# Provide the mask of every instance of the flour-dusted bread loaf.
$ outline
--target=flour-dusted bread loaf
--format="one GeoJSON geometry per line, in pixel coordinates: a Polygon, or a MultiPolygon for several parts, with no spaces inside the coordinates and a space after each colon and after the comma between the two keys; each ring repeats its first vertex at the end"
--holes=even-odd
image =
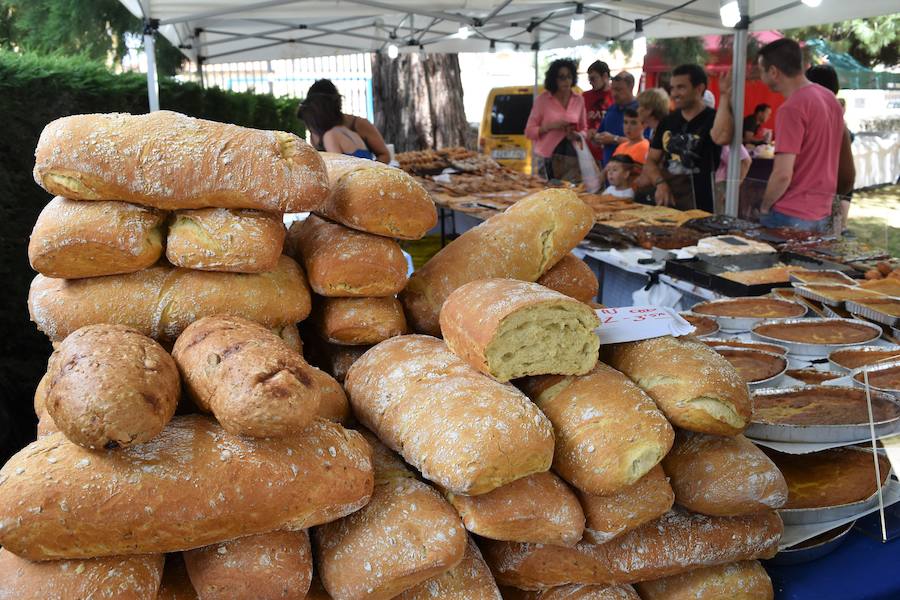
{"type": "Polygon", "coordinates": [[[78,200],[119,200],[165,209],[218,207],[259,209],[271,212],[299,212],[320,208],[328,193],[328,182],[323,161],[312,147],[294,134],[277,131],[264,131],[194,118],[170,111],[158,111],[142,115],[116,113],[74,115],[55,120],[44,128],[36,147],[35,181],[49,192],[78,200]]]}
{"type": "Polygon", "coordinates": [[[201,547],[225,540],[282,529],[303,529],[353,512],[368,502],[373,483],[370,446],[359,434],[324,420],[317,420],[301,434],[284,439],[263,440],[230,435],[211,419],[195,415],[175,418],[152,443],[109,451],[89,451],[69,442],[60,432],[43,438],[20,450],[0,471],[0,544],[16,554],[34,560],[40,560],[170,552],[201,547]]]}
{"type": "Polygon", "coordinates": [[[712,516],[733,516],[773,510],[782,507],[788,499],[788,489],[786,481],[776,465],[754,444],[742,435],[723,437],[684,431],[678,431],[673,449],[663,461],[664,469],[671,479],[677,503],[691,511],[712,516]]]}
{"type": "Polygon", "coordinates": [[[570,253],[565,256],[538,279],[537,283],[585,303],[591,303],[597,296],[599,292],[599,280],[585,261],[570,253]]]}
{"type": "Polygon", "coordinates": [[[328,297],[374,297],[393,296],[402,290],[407,280],[407,262],[398,243],[391,239],[354,230],[311,214],[305,221],[292,223],[288,236],[288,246],[293,257],[304,266],[310,285],[315,293],[328,297]]]}
{"type": "Polygon", "coordinates": [[[468,538],[462,523],[455,511],[432,487],[416,478],[399,457],[368,434],[367,439],[372,443],[375,485],[370,502],[357,512],[337,521],[320,526],[315,531],[317,551],[317,570],[329,595],[342,600],[387,600],[424,581],[441,574],[458,565],[463,558],[468,538]]]}
{"type": "Polygon", "coordinates": [[[286,232],[280,213],[269,213],[255,210],[214,208],[176,211],[172,217],[166,242],[166,256],[173,265],[190,269],[246,273],[260,273],[274,269],[282,253],[286,232]]]}
{"type": "Polygon", "coordinates": [[[594,223],[593,210],[569,190],[549,189],[532,195],[517,202],[503,213],[492,217],[477,227],[466,232],[442,249],[421,268],[414,272],[401,295],[412,330],[436,336],[440,334],[439,313],[444,302],[455,289],[473,280],[493,278],[507,278],[533,282],[553,266],[583,239],[594,223]]]}
{"type": "Polygon", "coordinates": [[[188,326],[175,343],[173,356],[183,377],[187,393],[201,409],[212,412],[225,430],[233,434],[255,437],[280,437],[297,434],[318,415],[321,393],[311,372],[313,368],[278,336],[258,324],[238,317],[214,316],[201,319],[188,326]]]}
{"type": "Polygon", "coordinates": [[[158,266],[134,273],[76,280],[47,278],[39,275],[32,281],[28,302],[32,321],[53,341],[59,341],[82,326],[100,323],[111,323],[125,325],[159,341],[174,341],[187,326],[202,317],[222,314],[240,316],[272,328],[296,323],[306,318],[312,308],[309,289],[303,272],[292,259],[282,255],[274,271],[256,274],[222,273],[158,266]]]}
{"type": "Polygon", "coordinates": [[[592,585],[573,584],[535,591],[529,591],[508,587],[503,588],[503,600],[641,600],[640,597],[630,585],[592,585]]]}
{"type": "Polygon", "coordinates": [[[312,319],[320,335],[325,341],[336,344],[357,346],[362,345],[370,346],[395,336],[403,335],[408,330],[402,306],[395,297],[373,297],[371,298],[317,298],[312,319]]]}
{"type": "Polygon", "coordinates": [[[161,257],[163,249],[165,212],[117,201],[79,202],[57,196],[43,208],[37,220],[31,235],[28,248],[29,261],[33,269],[48,277],[71,279],[134,272],[151,266],[161,257]]]}
{"type": "Polygon", "coordinates": [[[758,561],[743,561],[723,565],[719,565],[692,570],[684,573],[652,581],[647,581],[635,584],[643,600],[771,600],[775,597],[772,583],[766,571],[758,561]]]}
{"type": "Polygon", "coordinates": [[[335,378],[320,369],[310,366],[309,373],[314,385],[319,391],[319,404],[317,412],[318,416],[335,422],[346,423],[351,416],[349,402],[342,386],[335,378]]]}
{"type": "Polygon", "coordinates": [[[556,443],[553,468],[564,479],[580,490],[597,495],[613,494],[635,483],[661,461],[672,446],[674,434],[671,426],[650,398],[621,373],[602,363],[597,363],[588,375],[564,378],[556,376],[536,377],[523,382],[523,388],[553,424],[556,443]]]}
{"type": "Polygon", "coordinates": [[[123,600],[156,600],[163,571],[164,555],[118,556],[81,560],[34,562],[19,557],[5,549],[0,549],[0,600],[77,600],[98,599],[123,600]]]}
{"type": "Polygon", "coordinates": [[[409,589],[395,598],[399,600],[502,600],[501,596],[495,581],[478,548],[473,541],[469,538],[463,559],[458,565],[440,575],[427,580],[409,589]]]}
{"type": "Polygon", "coordinates": [[[45,407],[57,427],[73,442],[83,447],[95,449],[123,447],[147,442],[159,434],[175,413],[181,391],[181,383],[176,364],[170,355],[156,342],[133,329],[119,325],[100,324],[83,327],[66,338],[49,363],[46,386],[45,407]]]}
{"type": "Polygon", "coordinates": [[[419,239],[437,223],[437,211],[427,190],[412,177],[403,171],[374,161],[336,153],[320,153],[326,165],[330,187],[330,193],[322,208],[315,210],[322,216],[354,229],[392,238],[409,239],[419,239]]]}
{"type": "Polygon", "coordinates": [[[649,522],[602,545],[581,542],[573,548],[486,540],[482,546],[485,558],[499,584],[525,589],[540,589],[573,583],[592,584],[613,584],[634,583],[678,574],[696,568],[759,558],[770,558],[776,554],[784,525],[775,512],[736,517],[710,517],[672,510],[659,519],[649,522]]]}
{"type": "Polygon", "coordinates": [[[165,565],[158,595],[156,600],[198,600],[198,595],[191,582],[181,553],[172,553],[165,556],[165,565]]]}
{"type": "Polygon", "coordinates": [[[491,539],[572,546],[581,539],[585,522],[585,516],[576,496],[560,478],[551,472],[547,471],[519,479],[487,493],[476,496],[459,495],[447,492],[447,498],[460,514],[467,529],[477,535],[491,539]]]}
{"type": "Polygon", "coordinates": [[[673,425],[683,429],[717,435],[737,435],[749,425],[752,409],[747,384],[730,363],[713,349],[695,339],[665,336],[641,341],[609,345],[601,348],[601,360],[626,374],[651,396],[673,425]]]}
{"type": "Polygon", "coordinates": [[[584,541],[595,544],[602,544],[647,522],[657,519],[672,508],[675,498],[674,493],[662,468],[658,464],[635,483],[611,495],[601,496],[579,492],[577,493],[586,517],[584,541]]]}
{"type": "Polygon", "coordinates": [[[552,461],[553,447],[552,426],[536,406],[512,386],[499,383],[473,369],[447,349],[443,341],[427,336],[412,335],[392,338],[375,346],[353,364],[345,381],[354,414],[388,446],[398,452],[427,479],[456,494],[480,495],[530,474],[548,470],[552,461]]]}
{"type": "Polygon", "coordinates": [[[302,531],[279,531],[244,537],[185,552],[183,556],[192,585],[203,600],[304,600],[311,581],[313,564],[308,532],[302,531]]]}
{"type": "Polygon", "coordinates": [[[474,368],[503,382],[526,376],[550,374],[579,375],[587,373],[598,361],[599,338],[593,331],[601,323],[590,306],[535,283],[510,279],[481,279],[462,285],[448,296],[440,312],[441,333],[448,347],[474,368]]]}

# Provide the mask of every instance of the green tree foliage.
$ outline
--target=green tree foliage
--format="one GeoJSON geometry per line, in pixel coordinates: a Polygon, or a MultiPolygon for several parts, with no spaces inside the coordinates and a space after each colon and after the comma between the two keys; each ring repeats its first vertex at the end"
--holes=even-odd
{"type": "Polygon", "coordinates": [[[900,64],[900,12],[896,14],[866,19],[856,19],[832,24],[787,30],[783,32],[786,36],[803,40],[818,38],[826,40],[835,50],[849,54],[863,65],[871,68],[877,65],[891,67],[900,64]]]}
{"type": "MultiPolygon", "coordinates": [[[[141,33],[143,29],[141,21],[135,17],[117,0],[0,0],[0,48],[13,49],[44,55],[77,55],[98,61],[120,60],[127,51],[125,37],[127,33],[141,33]]],[[[183,55],[164,38],[157,36],[157,55],[158,71],[162,74],[174,74],[184,59],[183,55]]]]}

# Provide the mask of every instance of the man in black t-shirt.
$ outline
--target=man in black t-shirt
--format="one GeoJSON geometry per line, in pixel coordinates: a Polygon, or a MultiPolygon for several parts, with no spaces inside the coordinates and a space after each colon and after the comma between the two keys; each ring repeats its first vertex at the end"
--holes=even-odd
{"type": "Polygon", "coordinates": [[[731,82],[730,72],[720,80],[719,109],[714,110],[705,106],[703,96],[708,84],[707,74],[698,64],[679,65],[673,72],[671,97],[676,109],[661,121],[655,132],[644,169],[647,176],[656,186],[655,197],[657,205],[676,206],[681,209],[699,208],[710,212],[714,211],[714,174],[719,164],[722,145],[730,144],[734,131],[734,122],[730,104],[731,82]]]}
{"type": "Polygon", "coordinates": [[[751,145],[763,143],[767,141],[760,131],[762,126],[772,115],[772,109],[768,104],[762,103],[756,106],[754,112],[743,119],[743,140],[745,145],[751,145]]]}

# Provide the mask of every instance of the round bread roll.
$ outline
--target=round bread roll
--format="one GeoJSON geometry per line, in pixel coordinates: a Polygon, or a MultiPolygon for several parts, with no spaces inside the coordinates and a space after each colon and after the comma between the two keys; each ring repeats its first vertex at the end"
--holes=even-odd
{"type": "Polygon", "coordinates": [[[766,571],[758,561],[752,560],[700,568],[669,577],[635,584],[643,600],[720,600],[724,598],[731,600],[772,600],[774,596],[772,583],[766,571]]]}
{"type": "Polygon", "coordinates": [[[588,304],[592,302],[599,292],[599,283],[598,279],[589,266],[582,260],[570,253],[565,256],[538,279],[536,283],[588,304]]]}
{"type": "Polygon", "coordinates": [[[161,432],[174,414],[181,390],[177,366],[171,356],[157,343],[133,329],[121,325],[100,324],[83,327],[70,335],[61,344],[55,359],[51,361],[46,394],[46,409],[55,424],[72,442],[90,449],[108,449],[146,442],[161,432]]]}
{"type": "Polygon", "coordinates": [[[320,335],[325,341],[336,344],[353,346],[373,345],[392,337],[402,335],[408,331],[402,305],[395,297],[349,298],[338,297],[332,298],[323,297],[317,300],[313,316],[313,321],[320,335]]]}

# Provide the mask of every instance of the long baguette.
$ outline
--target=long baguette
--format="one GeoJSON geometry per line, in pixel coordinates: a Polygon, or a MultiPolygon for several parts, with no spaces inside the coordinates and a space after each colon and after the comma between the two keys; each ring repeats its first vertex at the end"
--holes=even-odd
{"type": "Polygon", "coordinates": [[[676,510],[599,546],[583,542],[572,548],[556,546],[486,541],[481,548],[499,584],[525,589],[540,589],[573,583],[592,584],[614,584],[631,583],[674,575],[695,568],[758,558],[771,558],[777,551],[783,528],[781,518],[774,512],[738,517],[708,517],[676,510]]]}
{"type": "Polygon", "coordinates": [[[359,434],[323,420],[317,421],[301,434],[286,439],[264,440],[232,436],[211,420],[200,416],[176,417],[154,442],[115,451],[88,451],[70,443],[59,433],[42,438],[23,449],[0,470],[0,544],[26,559],[41,560],[180,551],[283,528],[300,529],[349,514],[367,503],[373,486],[370,447],[359,434]]]}
{"type": "Polygon", "coordinates": [[[449,351],[441,340],[425,336],[411,335],[392,338],[376,345],[354,363],[347,375],[345,385],[356,416],[389,447],[399,452],[429,480],[454,493],[473,495],[485,493],[522,477],[549,469],[553,453],[553,434],[550,422],[523,394],[510,385],[499,383],[476,371],[449,351]]]}
{"type": "Polygon", "coordinates": [[[194,118],[170,111],[158,111],[144,115],[114,114],[87,114],[64,117],[48,124],[41,134],[35,153],[34,180],[49,192],[78,200],[119,200],[165,209],[183,209],[212,207],[257,209],[272,212],[300,212],[319,208],[327,196],[328,184],[323,161],[312,147],[295,135],[286,132],[258,130],[194,118]]]}
{"type": "Polygon", "coordinates": [[[309,289],[303,272],[292,259],[282,255],[274,271],[256,274],[206,272],[159,265],[136,273],[75,280],[52,279],[37,275],[32,283],[28,301],[31,318],[52,341],[59,341],[82,326],[100,323],[123,324],[159,341],[174,341],[189,324],[203,317],[223,314],[240,316],[272,328],[296,323],[306,318],[312,308],[309,289]]]}
{"type": "Polygon", "coordinates": [[[579,243],[591,228],[594,219],[592,210],[571,191],[551,189],[539,192],[517,202],[503,213],[492,217],[477,227],[466,232],[446,246],[412,275],[400,297],[406,309],[411,328],[415,331],[435,336],[440,335],[439,314],[443,303],[454,290],[471,281],[489,278],[506,278],[534,282],[579,243]]]}

